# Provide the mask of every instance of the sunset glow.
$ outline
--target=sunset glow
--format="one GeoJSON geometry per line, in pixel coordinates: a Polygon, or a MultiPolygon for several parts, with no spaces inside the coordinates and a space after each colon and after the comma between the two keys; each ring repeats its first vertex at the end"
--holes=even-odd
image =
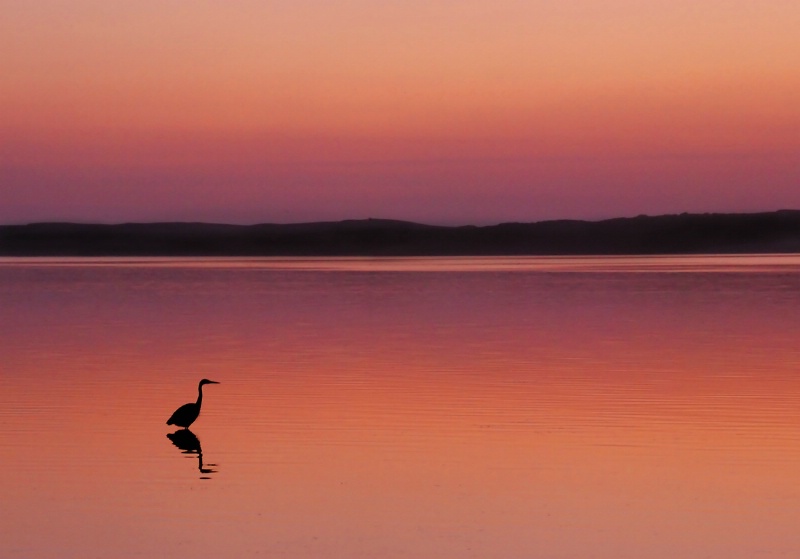
{"type": "Polygon", "coordinates": [[[286,222],[375,216],[439,223],[480,223],[700,211],[758,211],[800,206],[800,110],[796,101],[800,93],[800,6],[790,1],[613,2],[514,2],[314,2],[139,2],[125,6],[87,0],[43,2],[6,4],[0,30],[0,47],[7,54],[0,63],[0,223],[20,223],[41,220],[117,221],[194,220],[233,222],[286,222]]]}

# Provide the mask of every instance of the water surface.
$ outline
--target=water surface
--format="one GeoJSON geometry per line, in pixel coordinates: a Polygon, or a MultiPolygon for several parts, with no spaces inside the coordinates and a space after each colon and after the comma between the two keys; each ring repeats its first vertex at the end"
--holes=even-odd
{"type": "Polygon", "coordinates": [[[0,557],[55,557],[520,558],[739,558],[800,556],[797,516],[800,496],[800,256],[419,259],[0,259],[0,451],[5,459],[0,484],[0,557]],[[178,405],[195,399],[197,382],[204,377],[222,382],[206,387],[202,415],[175,446],[165,420],[178,405]]]}

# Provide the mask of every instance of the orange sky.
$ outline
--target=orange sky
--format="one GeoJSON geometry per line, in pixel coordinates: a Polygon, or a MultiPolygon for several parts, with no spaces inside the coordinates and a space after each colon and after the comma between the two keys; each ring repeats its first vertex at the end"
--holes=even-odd
{"type": "Polygon", "coordinates": [[[91,221],[198,220],[244,222],[386,217],[440,223],[477,223],[569,217],[586,218],[683,211],[751,211],[800,206],[800,71],[800,4],[781,0],[764,3],[702,0],[698,2],[571,1],[351,2],[140,2],[124,6],[105,2],[44,0],[34,3],[6,3],[0,29],[0,71],[0,224],[55,219],[91,221]]]}

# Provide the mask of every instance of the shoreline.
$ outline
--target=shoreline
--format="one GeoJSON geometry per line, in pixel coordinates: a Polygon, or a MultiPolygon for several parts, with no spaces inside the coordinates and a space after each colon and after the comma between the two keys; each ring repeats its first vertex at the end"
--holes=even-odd
{"type": "Polygon", "coordinates": [[[687,214],[617,218],[599,221],[559,220],[525,223],[507,223],[485,226],[438,226],[393,220],[370,219],[312,223],[239,225],[204,223],[134,223],[120,224],[38,223],[0,226],[0,256],[99,256],[232,257],[263,256],[504,256],[721,254],[780,254],[800,252],[800,210],[781,210],[772,212],[737,214],[687,214]]]}

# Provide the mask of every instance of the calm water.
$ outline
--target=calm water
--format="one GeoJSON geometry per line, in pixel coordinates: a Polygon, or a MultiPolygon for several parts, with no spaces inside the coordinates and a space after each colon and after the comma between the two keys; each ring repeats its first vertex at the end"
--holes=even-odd
{"type": "Polygon", "coordinates": [[[0,558],[158,557],[381,558],[721,558],[800,557],[800,257],[796,256],[679,258],[118,260],[0,259],[0,558]],[[202,416],[175,445],[165,421],[177,406],[195,399],[197,382],[205,376],[222,384],[206,386],[202,416]]]}

